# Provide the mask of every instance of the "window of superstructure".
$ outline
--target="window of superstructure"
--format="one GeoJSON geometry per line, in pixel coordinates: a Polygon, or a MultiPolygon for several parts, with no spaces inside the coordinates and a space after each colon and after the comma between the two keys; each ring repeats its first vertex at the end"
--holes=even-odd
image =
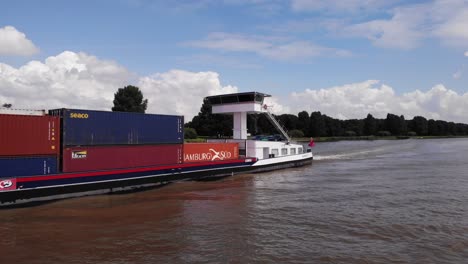
{"type": "Polygon", "coordinates": [[[288,149],[286,148],[282,148],[281,150],[281,154],[282,156],[287,155],[288,155],[288,149]]]}

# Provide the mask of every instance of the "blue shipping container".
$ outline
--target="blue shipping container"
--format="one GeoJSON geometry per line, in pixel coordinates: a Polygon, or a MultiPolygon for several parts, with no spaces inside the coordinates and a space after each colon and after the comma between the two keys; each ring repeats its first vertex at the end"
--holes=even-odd
{"type": "Polygon", "coordinates": [[[66,109],[58,109],[54,110],[50,110],[49,114],[62,117],[62,138],[64,146],[108,145],[147,144],[178,144],[183,143],[183,116],[147,114],[126,112],[114,112],[87,110],[66,109]]]}
{"type": "Polygon", "coordinates": [[[57,157],[53,156],[29,157],[20,156],[16,157],[0,157],[0,177],[7,177],[26,176],[39,175],[56,174],[58,169],[57,168],[57,157]]]}

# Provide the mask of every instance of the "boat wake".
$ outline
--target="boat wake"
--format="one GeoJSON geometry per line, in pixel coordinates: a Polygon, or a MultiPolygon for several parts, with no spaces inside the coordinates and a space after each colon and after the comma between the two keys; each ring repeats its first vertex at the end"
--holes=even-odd
{"type": "Polygon", "coordinates": [[[356,151],[345,153],[339,153],[331,154],[333,153],[327,154],[329,153],[319,154],[314,154],[314,160],[343,160],[354,159],[365,158],[369,157],[369,155],[375,156],[375,155],[380,152],[385,148],[380,148],[366,150],[356,151]]]}
{"type": "Polygon", "coordinates": [[[334,155],[314,155],[314,161],[317,160],[335,160],[350,159],[351,157],[351,155],[347,154],[336,154],[334,155]]]}

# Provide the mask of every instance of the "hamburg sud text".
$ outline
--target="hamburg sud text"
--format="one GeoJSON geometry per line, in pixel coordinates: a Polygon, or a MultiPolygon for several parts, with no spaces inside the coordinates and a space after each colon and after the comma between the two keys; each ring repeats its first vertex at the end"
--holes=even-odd
{"type": "Polygon", "coordinates": [[[193,162],[210,161],[238,159],[238,143],[193,143],[191,144],[184,144],[184,162],[193,162]]]}

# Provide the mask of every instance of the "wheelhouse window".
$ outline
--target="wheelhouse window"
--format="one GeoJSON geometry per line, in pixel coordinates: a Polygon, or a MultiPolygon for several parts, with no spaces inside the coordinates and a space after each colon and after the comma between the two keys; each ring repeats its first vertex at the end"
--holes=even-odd
{"type": "Polygon", "coordinates": [[[270,97],[270,95],[256,92],[249,92],[245,93],[241,93],[222,95],[212,96],[206,97],[206,101],[207,100],[213,105],[225,104],[238,103],[252,102],[263,103],[265,97],[270,97]]]}
{"type": "Polygon", "coordinates": [[[254,94],[243,94],[238,96],[238,101],[241,102],[250,102],[254,101],[254,94]]]}
{"type": "Polygon", "coordinates": [[[227,103],[238,103],[239,101],[237,96],[226,96],[221,98],[222,103],[226,104],[227,103]]]}

